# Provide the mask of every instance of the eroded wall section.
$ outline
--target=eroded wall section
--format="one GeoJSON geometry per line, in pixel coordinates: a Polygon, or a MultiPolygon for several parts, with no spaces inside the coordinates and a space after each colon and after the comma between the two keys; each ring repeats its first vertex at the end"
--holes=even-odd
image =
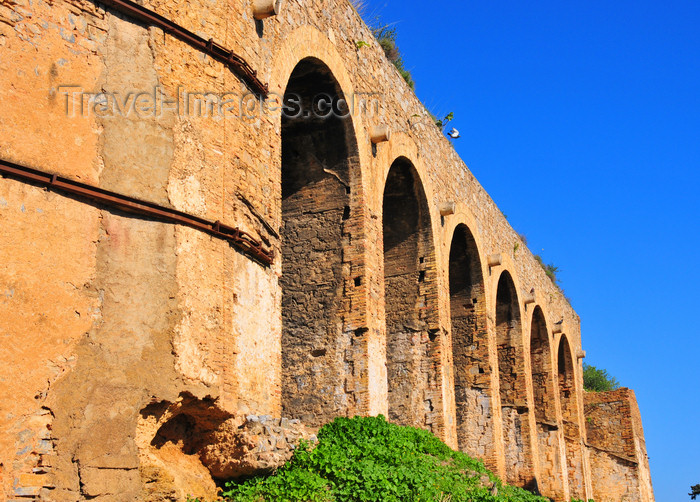
{"type": "Polygon", "coordinates": [[[650,501],[654,499],[644,438],[641,426],[641,420],[633,391],[623,388],[614,391],[604,392],[584,392],[586,425],[590,456],[593,494],[595,501],[608,502],[627,500],[650,501]]]}

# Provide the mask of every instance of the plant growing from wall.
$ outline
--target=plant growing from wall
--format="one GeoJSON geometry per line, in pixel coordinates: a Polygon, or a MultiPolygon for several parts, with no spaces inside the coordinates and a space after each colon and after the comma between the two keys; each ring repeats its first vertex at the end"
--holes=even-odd
{"type": "Polygon", "coordinates": [[[542,267],[546,274],[552,282],[554,284],[558,286],[559,281],[556,274],[560,268],[552,264],[545,264],[543,260],[540,255],[535,255],[534,257],[542,267]]]}
{"type": "Polygon", "coordinates": [[[435,125],[439,128],[444,130],[449,122],[451,122],[454,118],[454,112],[450,112],[442,118],[444,119],[437,120],[439,119],[435,119],[435,125]]]}
{"type": "Polygon", "coordinates": [[[384,51],[386,57],[395,67],[411,89],[415,89],[415,83],[409,70],[406,69],[404,62],[397,44],[397,32],[396,27],[388,24],[381,24],[377,23],[370,29],[384,51]]]}
{"type": "MultiPolygon", "coordinates": [[[[410,72],[406,68],[397,44],[397,32],[395,27],[389,24],[383,23],[378,15],[374,16],[373,20],[369,21],[368,6],[364,0],[351,0],[351,3],[356,10],[360,17],[364,19],[374,36],[382,48],[387,58],[396,68],[411,89],[415,89],[415,83],[410,72]]],[[[355,42],[357,49],[368,46],[367,42],[360,40],[355,42]]]]}
{"type": "MultiPolygon", "coordinates": [[[[383,50],[387,59],[393,64],[399,73],[413,91],[415,88],[415,82],[410,71],[406,68],[400,51],[397,44],[397,30],[395,26],[383,23],[378,15],[375,15],[373,20],[369,21],[368,6],[364,0],[351,0],[351,4],[353,5],[357,12],[366,22],[372,33],[383,50]]],[[[447,124],[453,120],[454,116],[452,111],[440,119],[428,110],[430,116],[437,127],[444,131],[447,124]]],[[[354,43],[358,50],[369,45],[365,40],[359,40],[354,43]]]]}
{"type": "Polygon", "coordinates": [[[364,19],[366,18],[367,11],[368,7],[367,2],[364,0],[350,0],[351,5],[352,5],[360,16],[364,19]]]}
{"type": "Polygon", "coordinates": [[[603,392],[615,390],[619,388],[620,384],[615,378],[608,374],[607,370],[597,368],[584,362],[583,367],[583,372],[584,390],[591,392],[603,392]]]}
{"type": "Polygon", "coordinates": [[[438,119],[436,115],[426,107],[426,110],[430,118],[435,125],[444,132],[448,123],[454,119],[454,113],[450,112],[443,117],[442,119],[438,119]]]}

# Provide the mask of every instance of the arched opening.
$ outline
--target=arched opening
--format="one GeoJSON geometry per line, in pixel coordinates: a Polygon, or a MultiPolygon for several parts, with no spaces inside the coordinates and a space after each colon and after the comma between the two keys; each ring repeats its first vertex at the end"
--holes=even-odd
{"type": "Polygon", "coordinates": [[[536,306],[533,312],[531,326],[530,355],[534,396],[535,418],[536,418],[540,473],[539,488],[544,495],[560,499],[564,497],[563,484],[563,475],[561,467],[560,440],[559,428],[557,424],[555,403],[556,399],[554,377],[549,336],[544,315],[540,307],[536,306]]]}
{"type": "Polygon", "coordinates": [[[465,225],[461,224],[455,230],[450,248],[449,263],[449,284],[452,343],[458,444],[460,449],[474,457],[483,459],[491,469],[496,467],[493,446],[493,435],[490,380],[491,372],[489,362],[485,292],[480,259],[474,237],[465,225]]]}
{"type": "Polygon", "coordinates": [[[524,359],[522,338],[521,317],[515,286],[509,273],[505,270],[499,279],[497,290],[496,307],[496,330],[500,394],[506,475],[508,482],[520,486],[529,487],[533,481],[531,446],[524,367],[524,359]]]}
{"type": "Polygon", "coordinates": [[[287,111],[282,114],[282,275],[280,279],[282,290],[282,407],[284,416],[301,419],[308,425],[320,426],[336,416],[345,416],[351,408],[354,399],[347,381],[352,378],[352,362],[346,359],[352,335],[344,330],[344,319],[349,308],[344,297],[350,278],[347,263],[351,223],[355,215],[351,214],[351,186],[359,186],[353,180],[359,176],[359,163],[351,119],[339,110],[326,110],[317,98],[324,97],[336,101],[344,96],[330,70],[319,60],[307,57],[297,65],[290,77],[284,98],[287,111]]]}
{"type": "Polygon", "coordinates": [[[440,339],[437,327],[435,269],[434,251],[429,211],[422,185],[414,167],[406,158],[400,158],[393,163],[387,177],[383,198],[383,236],[387,369],[389,412],[389,419],[399,424],[427,428],[438,434],[442,426],[440,381],[438,377],[440,339]]]}
{"type": "Polygon", "coordinates": [[[570,346],[566,335],[562,335],[559,343],[558,356],[558,371],[560,398],[563,422],[563,429],[565,441],[570,494],[572,498],[585,499],[585,487],[583,473],[582,445],[578,417],[578,407],[576,395],[574,364],[570,346]]]}

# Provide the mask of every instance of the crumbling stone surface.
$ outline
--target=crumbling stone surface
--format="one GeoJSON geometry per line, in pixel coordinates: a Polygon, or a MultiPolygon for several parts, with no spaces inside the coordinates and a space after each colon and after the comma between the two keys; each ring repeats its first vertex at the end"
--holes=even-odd
{"type": "Polygon", "coordinates": [[[614,391],[604,392],[585,392],[584,397],[587,435],[591,449],[591,473],[602,482],[593,485],[595,500],[610,502],[620,500],[634,500],[649,501],[654,499],[650,477],[644,475],[648,470],[648,459],[639,412],[634,392],[625,387],[614,391]]]}
{"type": "Polygon", "coordinates": [[[279,468],[291,459],[294,451],[302,439],[312,443],[316,441],[316,435],[297,419],[277,418],[249,415],[243,424],[234,429],[231,424],[214,434],[214,441],[202,451],[201,457],[216,479],[229,479],[244,476],[267,474],[279,468]]]}
{"type": "Polygon", "coordinates": [[[139,451],[139,464],[144,500],[181,500],[188,495],[213,499],[218,491],[215,482],[245,476],[267,474],[277,469],[290,459],[300,440],[304,439],[311,443],[316,440],[314,432],[295,419],[250,415],[243,417],[227,412],[220,407],[218,401],[210,398],[199,399],[185,392],[174,402],[163,402],[151,403],[142,410],[136,433],[136,441],[139,451]]]}

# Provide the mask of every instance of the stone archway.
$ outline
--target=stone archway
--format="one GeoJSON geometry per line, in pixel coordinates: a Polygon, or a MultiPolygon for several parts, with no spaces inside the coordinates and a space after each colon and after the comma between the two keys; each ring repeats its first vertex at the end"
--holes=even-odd
{"type": "Polygon", "coordinates": [[[397,423],[430,429],[437,434],[442,427],[442,401],[440,381],[438,377],[440,334],[437,324],[437,297],[434,244],[429,209],[421,181],[413,164],[407,158],[399,158],[392,164],[387,177],[383,197],[383,233],[387,368],[389,419],[397,423]]]}
{"type": "Polygon", "coordinates": [[[344,328],[349,308],[344,300],[349,282],[353,281],[344,266],[350,257],[347,251],[351,224],[358,217],[351,212],[351,188],[359,177],[359,159],[352,121],[346,110],[327,108],[318,99],[325,99],[327,103],[339,103],[345,96],[329,68],[319,59],[308,57],[299,62],[290,76],[284,97],[285,111],[282,115],[282,275],[280,279],[282,290],[282,409],[285,416],[302,419],[307,425],[319,426],[338,416],[347,415],[354,405],[354,397],[347,382],[352,377],[352,362],[347,360],[347,352],[352,343],[352,333],[344,328]]]}
{"type": "Polygon", "coordinates": [[[534,407],[540,471],[539,488],[543,494],[558,499],[564,499],[564,488],[560,448],[560,439],[561,435],[556,418],[556,393],[550,340],[545,318],[541,308],[537,305],[533,312],[531,324],[530,355],[534,400],[534,407]]]}
{"type": "Polygon", "coordinates": [[[525,378],[521,315],[515,285],[509,272],[504,271],[499,278],[496,299],[496,331],[499,379],[506,480],[512,484],[529,488],[534,481],[533,476],[531,439],[529,429],[529,413],[525,378]]]}
{"type": "Polygon", "coordinates": [[[563,422],[563,428],[566,450],[568,476],[570,493],[572,498],[585,499],[585,483],[583,471],[583,453],[576,392],[574,364],[570,345],[566,335],[562,335],[559,342],[558,355],[558,370],[559,388],[563,422]]]}
{"type": "Polygon", "coordinates": [[[495,459],[491,458],[493,454],[493,413],[491,407],[491,370],[489,362],[489,351],[485,291],[480,258],[477,246],[472,234],[466,225],[460,224],[455,229],[451,244],[449,258],[449,278],[450,310],[454,375],[457,435],[459,449],[477,458],[483,459],[495,469],[495,459]]]}

